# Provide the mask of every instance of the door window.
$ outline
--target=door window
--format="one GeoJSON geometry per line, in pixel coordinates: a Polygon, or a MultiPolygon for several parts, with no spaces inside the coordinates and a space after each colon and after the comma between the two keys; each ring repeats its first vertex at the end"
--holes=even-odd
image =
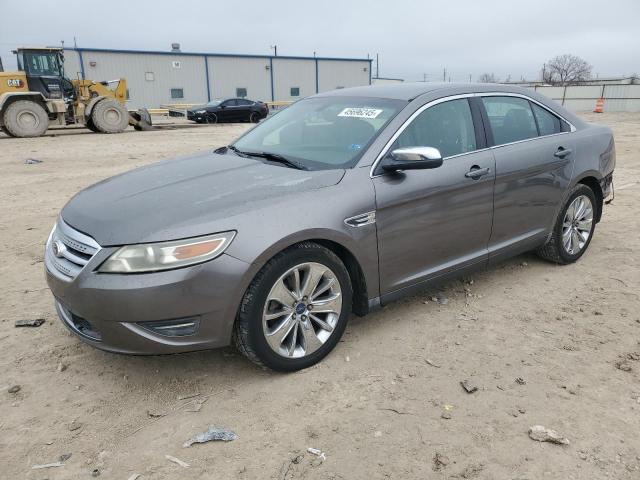
{"type": "Polygon", "coordinates": [[[236,89],[236,96],[242,98],[247,97],[247,88],[239,87],[237,88],[236,89]]]}
{"type": "Polygon", "coordinates": [[[183,99],[184,97],[184,90],[181,88],[172,88],[171,91],[171,98],[174,99],[183,99]]]}
{"type": "Polygon", "coordinates": [[[538,126],[540,136],[556,134],[562,132],[562,125],[560,119],[545,109],[536,104],[532,103],[532,107],[538,126]]]}
{"type": "Polygon", "coordinates": [[[495,145],[499,145],[537,137],[538,133],[535,120],[528,101],[522,98],[514,97],[506,97],[493,96],[489,97],[483,97],[482,101],[486,110],[494,139],[495,145]]]}
{"type": "Polygon", "coordinates": [[[391,150],[409,147],[433,147],[438,149],[444,158],[472,151],[477,148],[473,121],[470,107],[467,99],[458,99],[440,103],[428,108],[418,115],[404,130],[393,144],[391,150]]]}

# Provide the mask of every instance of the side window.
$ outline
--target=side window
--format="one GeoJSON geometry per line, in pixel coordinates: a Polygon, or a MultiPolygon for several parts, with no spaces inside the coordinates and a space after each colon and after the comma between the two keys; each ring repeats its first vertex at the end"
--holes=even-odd
{"type": "Polygon", "coordinates": [[[550,112],[536,104],[532,103],[532,107],[538,126],[539,131],[541,136],[559,133],[563,131],[562,127],[561,120],[550,112]]]}
{"type": "Polygon", "coordinates": [[[538,136],[535,120],[528,101],[522,98],[514,97],[506,97],[493,96],[489,97],[482,97],[482,101],[486,110],[496,146],[499,145],[536,137],[538,136]]]}
{"type": "Polygon", "coordinates": [[[173,99],[183,99],[184,97],[184,90],[181,88],[171,88],[171,92],[170,90],[172,100],[173,99]]]}
{"type": "Polygon", "coordinates": [[[300,88],[298,87],[291,87],[290,90],[290,96],[295,97],[301,96],[300,95],[300,88]]]}
{"type": "Polygon", "coordinates": [[[236,96],[242,98],[248,97],[247,96],[247,88],[242,87],[238,87],[237,89],[236,87],[236,96]]]}
{"type": "Polygon", "coordinates": [[[390,149],[412,147],[433,147],[439,149],[443,158],[476,150],[476,142],[471,110],[467,99],[458,99],[440,103],[428,108],[417,116],[412,122],[400,135],[390,149]]]}

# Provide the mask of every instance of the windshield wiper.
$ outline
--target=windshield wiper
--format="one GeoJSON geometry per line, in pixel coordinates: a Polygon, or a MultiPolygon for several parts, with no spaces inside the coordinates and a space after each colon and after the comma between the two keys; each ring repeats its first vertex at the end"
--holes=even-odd
{"type": "Polygon", "coordinates": [[[273,162],[280,163],[289,167],[294,168],[300,170],[310,170],[305,165],[276,153],[266,152],[253,152],[241,151],[233,146],[228,147],[238,154],[247,156],[263,158],[273,162]]]}

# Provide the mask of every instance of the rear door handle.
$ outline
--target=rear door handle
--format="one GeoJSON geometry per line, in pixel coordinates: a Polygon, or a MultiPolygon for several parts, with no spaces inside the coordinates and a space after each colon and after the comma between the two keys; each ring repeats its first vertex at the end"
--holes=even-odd
{"type": "Polygon", "coordinates": [[[475,165],[471,167],[471,168],[466,174],[465,172],[465,177],[470,178],[476,180],[490,173],[490,168],[480,168],[479,166],[475,165]]]}
{"type": "Polygon", "coordinates": [[[555,157],[559,158],[563,158],[571,154],[573,150],[569,149],[564,149],[563,147],[559,147],[557,151],[554,154],[555,157]]]}

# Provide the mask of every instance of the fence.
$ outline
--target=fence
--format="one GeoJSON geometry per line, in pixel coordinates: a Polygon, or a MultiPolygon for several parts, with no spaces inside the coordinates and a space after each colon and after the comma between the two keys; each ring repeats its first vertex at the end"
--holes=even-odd
{"type": "Polygon", "coordinates": [[[640,112],[640,85],[619,85],[609,84],[607,85],[587,85],[558,87],[554,86],[533,86],[534,90],[560,103],[568,109],[572,111],[591,111],[595,108],[596,102],[599,98],[604,98],[604,112],[640,112]]]}

